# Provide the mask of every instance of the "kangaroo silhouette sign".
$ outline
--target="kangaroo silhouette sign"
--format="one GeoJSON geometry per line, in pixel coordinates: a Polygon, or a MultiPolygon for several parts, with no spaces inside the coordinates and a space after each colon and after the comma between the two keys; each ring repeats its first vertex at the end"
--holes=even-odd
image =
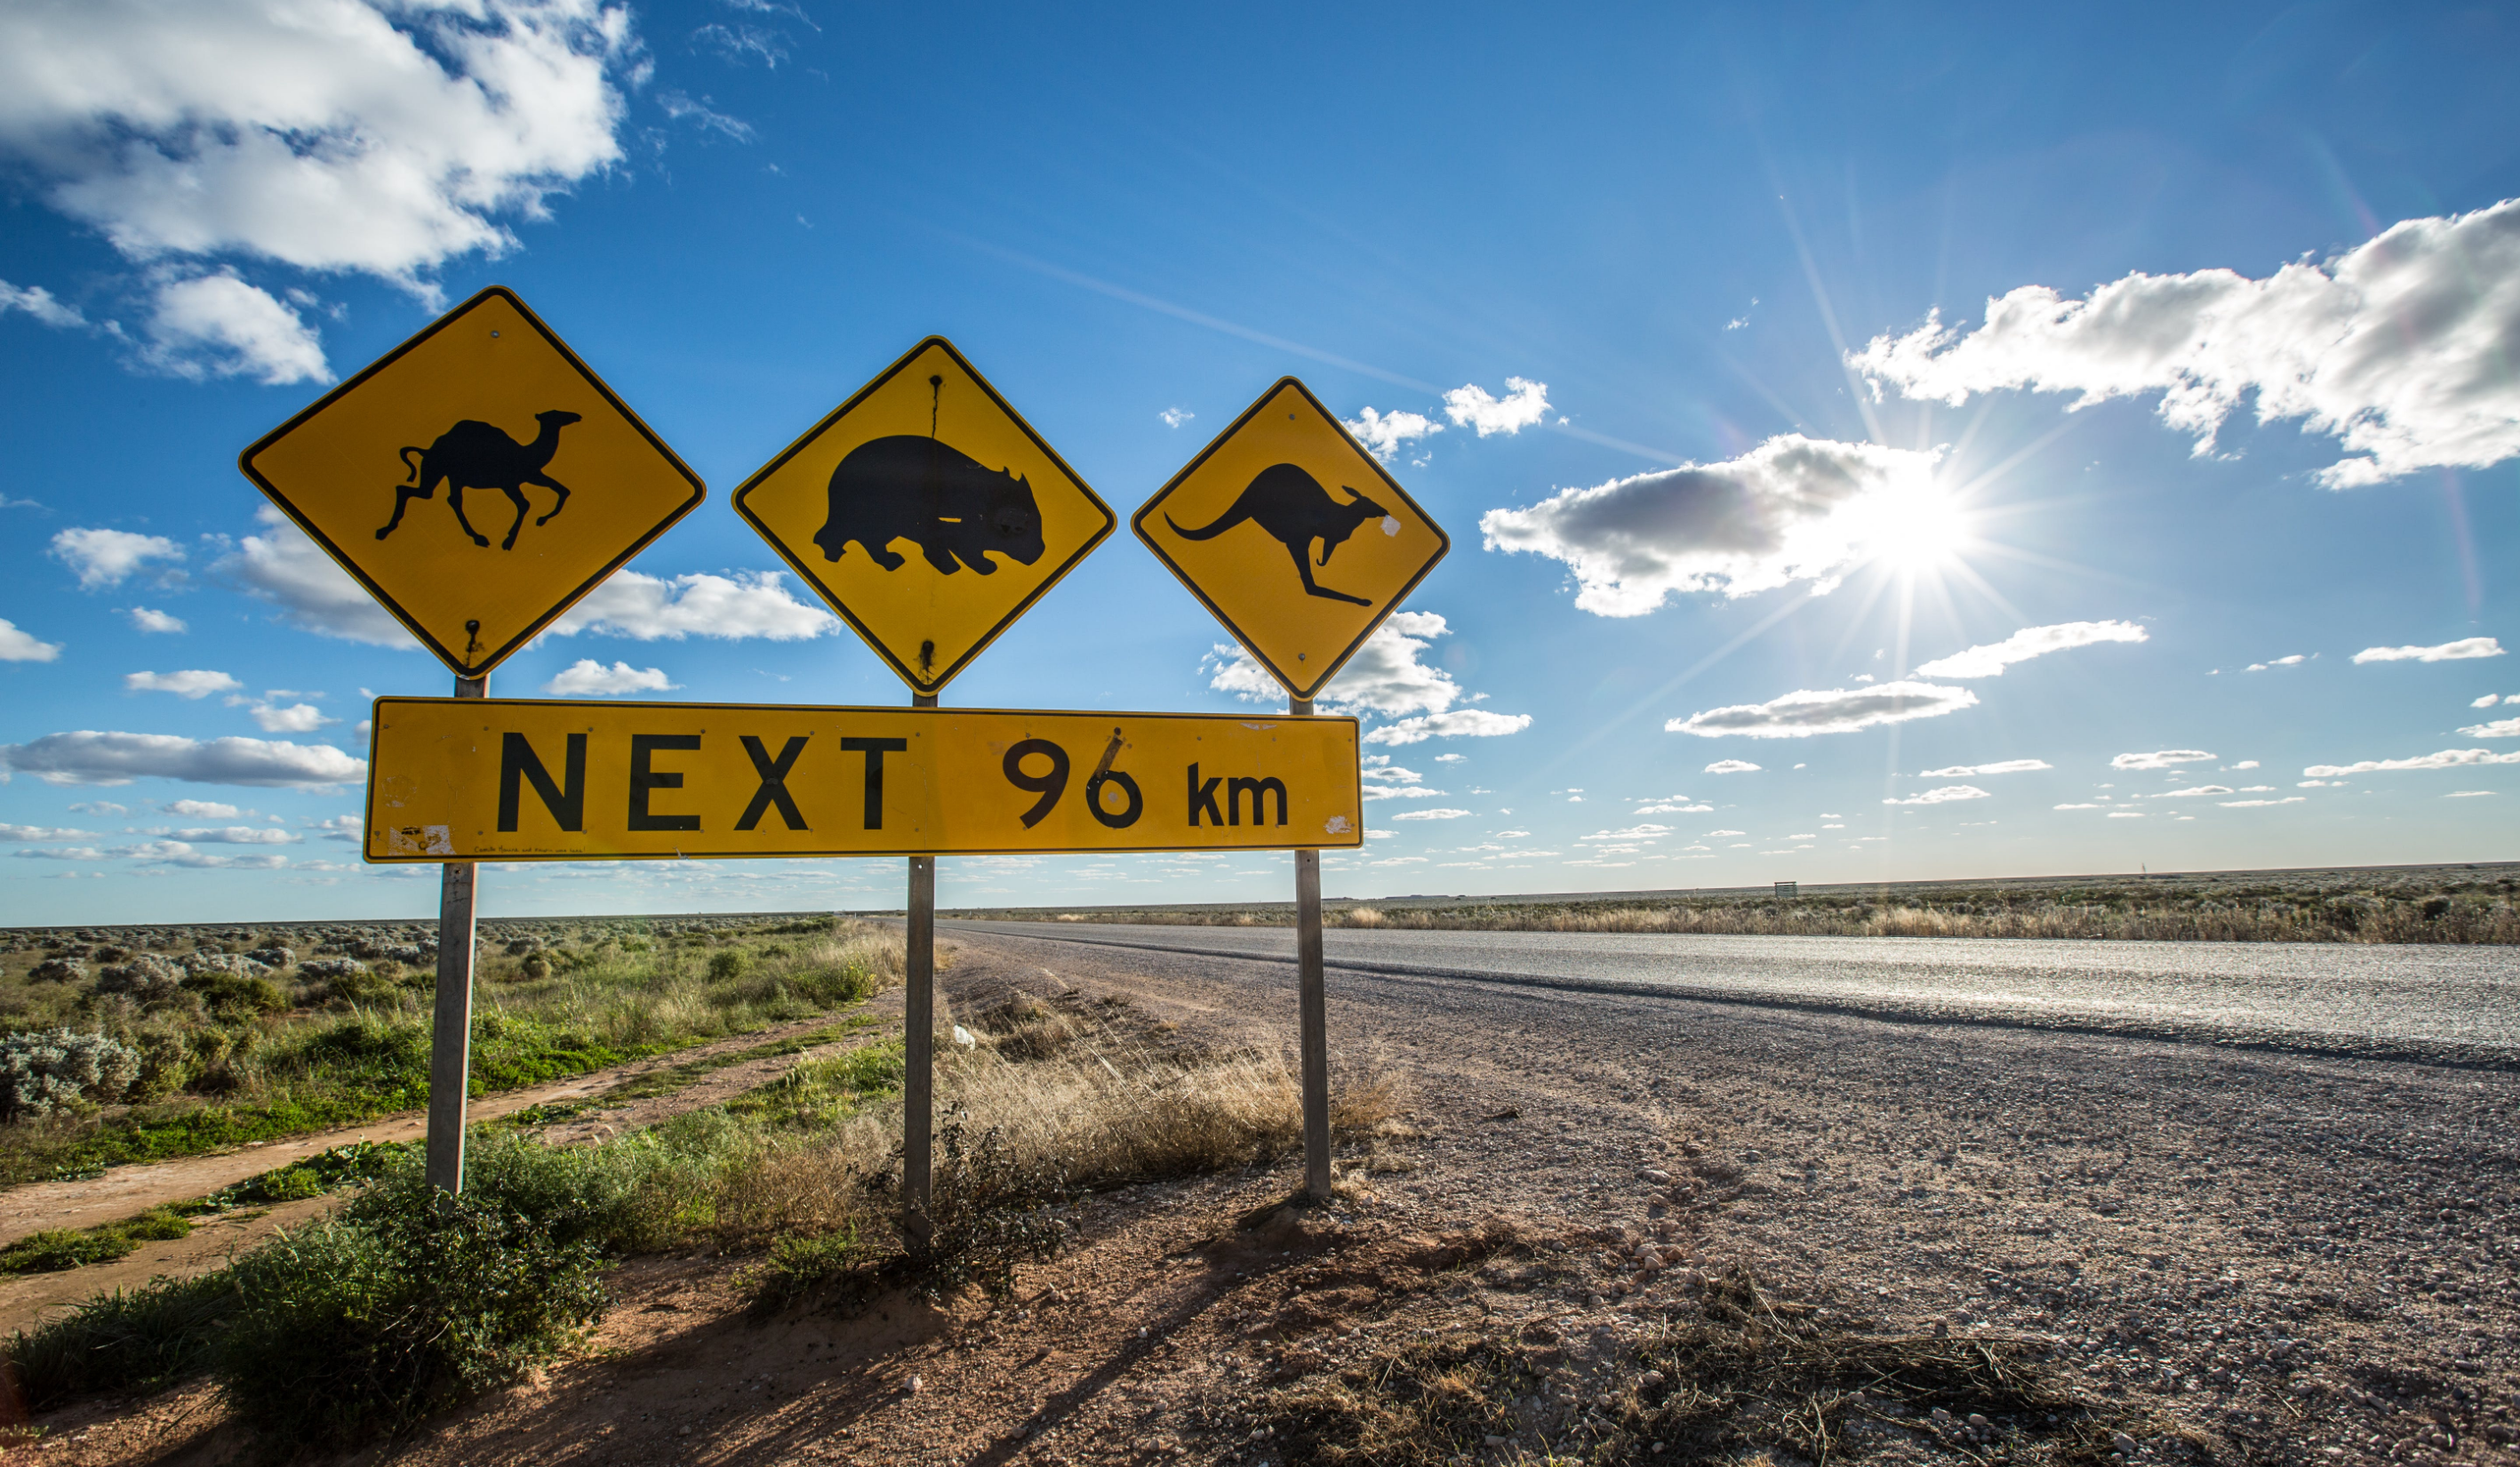
{"type": "Polygon", "coordinates": [[[949,343],[933,336],[922,342],[752,476],[732,495],[735,508],[917,692],[933,695],[1116,527],[1113,513],[949,343]]]}
{"type": "Polygon", "coordinates": [[[1132,522],[1136,533],[1293,696],[1311,699],[1450,548],[1447,535],[1298,380],[1282,379],[1138,511],[1132,522]]]}
{"type": "Polygon", "coordinates": [[[460,676],[480,677],[702,501],[705,485],[513,292],[493,286],[466,301],[248,448],[239,460],[245,475],[460,676]],[[444,493],[445,512],[429,508],[444,493]]]}

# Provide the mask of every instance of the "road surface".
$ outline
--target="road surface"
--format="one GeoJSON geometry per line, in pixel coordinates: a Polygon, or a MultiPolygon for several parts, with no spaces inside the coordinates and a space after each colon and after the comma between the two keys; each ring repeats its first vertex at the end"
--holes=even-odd
{"type": "MultiPolygon", "coordinates": [[[[1741,1002],[1911,1021],[1994,1024],[2269,1047],[2315,1053],[2520,1068],[2520,950],[2508,947],[2135,942],[1332,929],[1325,933],[1328,968],[1395,977],[1462,980],[1741,1002]]],[[[941,921],[939,928],[1192,955],[1293,962],[1292,929],[941,921]]]]}

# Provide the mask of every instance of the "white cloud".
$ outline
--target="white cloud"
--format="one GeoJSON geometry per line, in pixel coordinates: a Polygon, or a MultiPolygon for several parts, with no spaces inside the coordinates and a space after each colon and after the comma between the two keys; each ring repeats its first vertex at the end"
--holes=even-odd
{"type": "MultiPolygon", "coordinates": [[[[1760,771],[1763,767],[1749,761],[1733,758],[1727,758],[1706,764],[1702,772],[1719,775],[1760,771]]],[[[1740,834],[1737,832],[1726,832],[1725,834],[1740,834]]]]}
{"type": "Polygon", "coordinates": [[[2520,717],[2512,717],[2463,727],[2458,730],[2463,736],[2475,738],[2520,738],[2520,717]]]}
{"type": "Polygon", "coordinates": [[[626,662],[617,661],[608,668],[595,659],[581,659],[544,684],[543,692],[562,696],[594,696],[628,693],[671,691],[681,686],[670,682],[660,667],[635,668],[626,662]]]}
{"type": "Polygon", "coordinates": [[[148,862],[171,864],[192,868],[222,869],[283,869],[289,864],[285,856],[275,853],[255,855],[207,855],[195,850],[189,842],[167,839],[137,846],[115,848],[109,853],[113,856],[148,862]]]}
{"type": "Polygon", "coordinates": [[[89,0],[79,5],[0,8],[0,149],[33,165],[54,206],[96,227],[132,260],[242,252],[311,270],[360,270],[418,290],[420,274],[460,253],[498,254],[516,242],[494,214],[543,215],[545,197],[617,159],[621,99],[608,74],[635,52],[628,9],[592,0],[89,0]]]}
{"type": "Polygon", "coordinates": [[[2261,767],[2260,761],[2255,759],[2242,759],[2229,766],[2232,770],[2251,770],[2261,767]]]}
{"type": "Polygon", "coordinates": [[[155,287],[147,327],[149,341],[138,354],[148,365],[189,380],[240,376],[251,377],[266,385],[331,381],[333,376],[317,337],[295,311],[259,287],[248,283],[230,270],[158,281],[155,287]]]}
{"type": "MultiPolygon", "coordinates": [[[[1433,639],[1449,634],[1445,618],[1435,613],[1397,612],[1372,633],[1323,691],[1321,700],[1334,711],[1346,712],[1370,711],[1387,716],[1446,711],[1462,698],[1462,690],[1446,671],[1418,661],[1433,639]]],[[[1282,691],[1262,672],[1275,697],[1282,697],[1282,691]]],[[[1216,686],[1224,686],[1222,671],[1216,686]]]]}
{"type": "Polygon", "coordinates": [[[1168,407],[1157,414],[1167,428],[1175,429],[1195,418],[1194,412],[1177,407],[1168,407]]]}
{"type": "Polygon", "coordinates": [[[2460,791],[2450,792],[2442,798],[2484,798],[2493,796],[2496,792],[2481,790],[2464,790],[2460,791]]]}
{"type": "Polygon", "coordinates": [[[2048,287],[2024,286],[1987,303],[1985,324],[1963,336],[1933,319],[1905,337],[1878,337],[1847,359],[1875,385],[1957,405],[1973,394],[2019,389],[2079,393],[2077,407],[2160,390],[2160,416],[2208,454],[2225,420],[2253,392],[2259,422],[2303,418],[2308,430],[2339,438],[2349,456],[2319,473],[2322,483],[2339,488],[2374,483],[2435,466],[2484,467],[2520,453],[2520,384],[2509,368],[2510,322],[2520,318],[2520,200],[2467,214],[2408,220],[2324,264],[2294,262],[2260,280],[2222,268],[2162,277],[2136,272],[2072,301],[2048,287]]]}
{"type": "Polygon", "coordinates": [[[1585,842],[1651,842],[1671,833],[1672,827],[1651,823],[1642,823],[1623,830],[1602,830],[1578,839],[1585,842]]]}
{"type": "Polygon", "coordinates": [[[1434,756],[1435,762],[1457,762],[1465,761],[1467,756],[1458,753],[1447,753],[1434,756]]]}
{"type": "Polygon", "coordinates": [[[2303,655],[2296,654],[2273,659],[2269,662],[2248,665],[2243,671],[2250,672],[2268,670],[2273,667],[2297,665],[2305,663],[2308,659],[2303,655]]]}
{"type": "Polygon", "coordinates": [[[2139,811],[2117,810],[2109,812],[2106,818],[2114,819],[2127,818],[2144,818],[2144,813],[2139,811]]]}
{"type": "Polygon", "coordinates": [[[127,610],[126,615],[136,630],[145,633],[181,634],[188,630],[188,623],[173,615],[158,610],[135,606],[127,610]]]}
{"type": "Polygon", "coordinates": [[[1449,807],[1431,807],[1395,812],[1390,818],[1394,820],[1446,820],[1466,817],[1474,812],[1465,809],[1449,807]]]}
{"type": "Polygon", "coordinates": [[[2314,765],[2303,770],[2306,779],[2333,779],[2339,776],[2365,773],[2439,769],[2479,765],[2520,763],[2520,750],[2500,754],[2480,750],[2448,750],[2425,756],[2395,759],[2363,760],[2348,765],[2314,765]]]}
{"type": "Polygon", "coordinates": [[[15,857],[85,862],[102,861],[110,858],[105,850],[92,847],[22,849],[12,852],[15,857]]]}
{"type": "Polygon", "coordinates": [[[1368,732],[1362,740],[1366,744],[1389,746],[1409,745],[1436,737],[1494,737],[1514,734],[1531,725],[1532,715],[1496,713],[1475,708],[1403,719],[1368,732]]]}
{"type": "Polygon", "coordinates": [[[168,813],[191,818],[219,819],[232,819],[241,813],[239,807],[225,802],[180,799],[160,804],[159,808],[168,813]]]}
{"type": "Polygon", "coordinates": [[[144,670],[125,674],[124,681],[126,691],[169,693],[190,700],[197,700],[210,694],[231,692],[243,687],[239,680],[224,671],[205,669],[188,669],[165,673],[144,670]]]}
{"type": "Polygon", "coordinates": [[[805,640],[836,631],[843,623],[830,613],[797,600],[785,588],[783,572],[737,572],[731,576],[696,573],[667,580],[625,570],[612,575],[553,624],[551,634],[565,636],[586,632],[640,640],[680,639],[693,635],[730,639],[805,640]]]}
{"type": "Polygon", "coordinates": [[[170,735],[82,730],[48,735],[22,745],[0,745],[0,770],[30,774],[51,785],[122,785],[142,776],[254,787],[318,787],[355,782],[365,778],[366,762],[327,746],[230,737],[202,741],[170,735]]]}
{"type": "Polygon", "coordinates": [[[258,506],[255,516],[268,533],[243,536],[234,552],[220,560],[213,569],[236,578],[251,595],[279,606],[284,622],[320,634],[375,645],[410,649],[419,645],[400,624],[274,505],[258,506]]]}
{"type": "Polygon", "coordinates": [[[2122,771],[2169,769],[2180,764],[2212,761],[2218,757],[2215,754],[2192,750],[2165,750],[2148,753],[2125,753],[2112,757],[2111,768],[2122,771]]]}
{"type": "Polygon", "coordinates": [[[1456,426],[1473,427],[1480,438],[1501,433],[1512,436],[1527,427],[1543,422],[1549,410],[1546,384],[1515,377],[1507,378],[1508,394],[1501,400],[1473,383],[1443,393],[1447,416],[1456,426]]]}
{"type": "Polygon", "coordinates": [[[2488,694],[2471,701],[2470,708],[2480,710],[2495,707],[2498,703],[2503,701],[2498,695],[2488,694]]]}
{"type": "Polygon", "coordinates": [[[339,720],[326,716],[313,705],[303,703],[283,707],[267,702],[253,705],[248,710],[263,732],[310,733],[339,720]]]}
{"type": "Polygon", "coordinates": [[[1906,680],[1862,688],[1831,690],[1797,690],[1764,704],[1720,708],[1666,721],[1665,731],[1711,737],[1785,738],[1856,731],[1868,727],[1952,713],[1979,703],[1971,691],[1906,680]]]}
{"type": "Polygon", "coordinates": [[[2076,802],[2072,803],[2059,803],[2052,807],[2057,810],[2077,810],[2101,808],[2102,806],[2095,802],[2076,802]]]}
{"type": "Polygon", "coordinates": [[[41,323],[59,329],[85,327],[87,323],[83,315],[75,308],[62,303],[42,287],[19,288],[0,280],[0,315],[12,309],[25,311],[41,323]]]}
{"type": "MultiPolygon", "coordinates": [[[[74,812],[104,815],[124,816],[130,813],[129,807],[113,802],[97,801],[72,802],[67,807],[74,812]]],[[[224,807],[227,814],[234,814],[234,807],[224,807]]]]}
{"type": "Polygon", "coordinates": [[[1691,802],[1685,795],[1639,805],[1632,813],[1639,815],[1670,813],[1699,813],[1712,812],[1713,805],[1700,802],[1691,802]]]}
{"type": "Polygon", "coordinates": [[[18,627],[6,619],[0,619],[0,662],[51,662],[56,660],[63,649],[62,644],[46,643],[18,627]]]}
{"type": "Polygon", "coordinates": [[[151,833],[188,844],[277,845],[298,844],[303,838],[281,829],[249,826],[230,826],[217,828],[174,829],[155,831],[151,833]]]}
{"type": "Polygon", "coordinates": [[[2352,660],[2357,665],[2378,662],[2413,661],[2427,663],[2498,657],[2505,654],[2495,637],[2468,638],[2433,646],[2371,647],[2356,654],[2352,660]]]}
{"type": "Polygon", "coordinates": [[[1933,472],[1939,454],[1786,435],[1769,439],[1740,458],[1713,465],[1689,465],[1560,492],[1529,508],[1490,510],[1479,521],[1488,550],[1541,554],[1569,564],[1578,582],[1577,607],[1607,617],[1643,616],[1675,593],[1706,590],[1741,597],[1803,579],[1823,593],[1861,557],[1867,539],[1935,493],[1933,472]]]}
{"type": "Polygon", "coordinates": [[[1362,409],[1360,420],[1341,420],[1346,429],[1377,458],[1386,463],[1406,444],[1443,431],[1441,426],[1419,414],[1397,410],[1384,415],[1368,405],[1362,409]]]}
{"type": "Polygon", "coordinates": [[[2147,800],[2165,800],[2225,795],[2238,793],[2228,787],[2209,784],[2202,786],[2188,787],[2140,795],[2136,798],[2147,800]]]}
{"type": "Polygon", "coordinates": [[[1967,784],[1936,788],[1906,799],[1883,799],[1884,805],[1926,805],[1991,798],[1991,793],[1967,784]]]}
{"type": "Polygon", "coordinates": [[[118,584],[152,559],[181,561],[185,552],[167,537],[105,528],[69,528],[57,532],[50,544],[50,553],[76,572],[82,589],[92,590],[118,584]]]}
{"type": "Polygon", "coordinates": [[[93,838],[96,832],[67,828],[51,828],[0,823],[0,842],[20,843],[93,838]]]}
{"type": "Polygon", "coordinates": [[[2307,797],[2296,796],[2277,799],[2258,799],[2219,802],[2224,807],[2242,808],[2274,806],[2307,802],[2307,797]]]}
{"type": "Polygon", "coordinates": [[[1957,765],[1921,771],[1920,778],[1967,778],[2001,774],[2046,770],[2053,767],[2048,761],[2035,758],[2022,758],[1973,765],[1957,765]]]}
{"type": "Polygon", "coordinates": [[[1922,677],[1981,678],[2002,675],[2007,665],[2051,653],[2103,642],[2144,642],[2149,636],[2142,626],[2122,620],[2071,622],[2025,628],[1997,643],[1976,646],[1916,667],[1913,674],[1922,677]]]}

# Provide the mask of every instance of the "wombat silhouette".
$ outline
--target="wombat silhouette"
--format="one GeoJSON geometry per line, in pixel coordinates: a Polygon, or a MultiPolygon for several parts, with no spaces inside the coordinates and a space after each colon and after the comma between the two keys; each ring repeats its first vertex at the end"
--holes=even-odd
{"type": "Polygon", "coordinates": [[[828,520],[813,538],[828,560],[837,561],[853,542],[886,573],[901,568],[907,558],[887,548],[894,539],[909,539],[920,546],[924,560],[940,573],[951,574],[965,566],[985,576],[998,571],[984,554],[993,550],[1028,567],[1039,560],[1045,549],[1041,515],[1028,480],[1006,470],[991,470],[934,437],[905,435],[875,438],[850,451],[833,470],[828,485],[828,520]]]}
{"type": "Polygon", "coordinates": [[[1185,539],[1204,542],[1248,520],[1289,550],[1306,594],[1367,607],[1371,601],[1316,584],[1309,553],[1313,541],[1321,541],[1319,564],[1325,568],[1334,549],[1368,520],[1387,517],[1387,511],[1352,487],[1341,485],[1350,501],[1343,503],[1334,498],[1306,471],[1292,463],[1280,463],[1260,472],[1220,518],[1197,529],[1186,528],[1166,516],[1166,523],[1185,539]]]}
{"type": "Polygon", "coordinates": [[[469,523],[462,499],[467,489],[500,488],[516,506],[516,518],[500,548],[513,549],[531,505],[521,486],[528,483],[554,489],[559,497],[551,512],[535,522],[539,527],[561,513],[571,491],[543,471],[557,451],[561,428],[581,421],[577,413],[552,409],[535,415],[540,431],[530,443],[519,443],[494,425],[474,420],[461,420],[426,448],[408,445],[398,450],[410,477],[395,488],[397,496],[390,521],[375,534],[379,540],[386,539],[401,523],[412,498],[432,499],[441,480],[449,485],[448,501],[461,527],[478,547],[491,543],[469,523]]]}

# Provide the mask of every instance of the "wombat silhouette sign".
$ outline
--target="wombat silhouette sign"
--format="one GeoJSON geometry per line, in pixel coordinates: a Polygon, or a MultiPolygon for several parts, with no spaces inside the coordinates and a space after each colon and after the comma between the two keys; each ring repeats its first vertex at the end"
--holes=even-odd
{"type": "Polygon", "coordinates": [[[934,694],[1117,527],[1115,515],[950,343],[931,336],[809,430],[734,492],[734,507],[917,693],[934,694]]]}
{"type": "Polygon", "coordinates": [[[1311,699],[1450,548],[1446,534],[1298,380],[1282,379],[1136,513],[1135,532],[1295,698],[1311,699]]]}
{"type": "Polygon", "coordinates": [[[479,677],[529,640],[704,498],[702,481],[513,292],[494,286],[466,301],[248,448],[239,466],[284,515],[340,564],[418,638],[461,676],[479,677]]]}

